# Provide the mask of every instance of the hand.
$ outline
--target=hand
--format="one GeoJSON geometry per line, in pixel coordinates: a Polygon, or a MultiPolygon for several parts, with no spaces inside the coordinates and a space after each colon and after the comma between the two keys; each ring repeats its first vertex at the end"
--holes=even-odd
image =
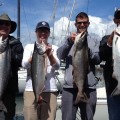
{"type": "Polygon", "coordinates": [[[29,63],[33,62],[32,61],[32,57],[31,57],[28,59],[29,63]]]}
{"type": "Polygon", "coordinates": [[[114,30],[109,37],[107,42],[109,46],[112,46],[112,43],[114,35],[114,30]]]}
{"type": "Polygon", "coordinates": [[[77,33],[73,32],[72,34],[71,32],[70,39],[70,40],[74,41],[77,35],[77,33]]]}
{"type": "Polygon", "coordinates": [[[47,56],[53,55],[52,54],[52,45],[48,44],[47,44],[46,48],[46,52],[47,56]]]}

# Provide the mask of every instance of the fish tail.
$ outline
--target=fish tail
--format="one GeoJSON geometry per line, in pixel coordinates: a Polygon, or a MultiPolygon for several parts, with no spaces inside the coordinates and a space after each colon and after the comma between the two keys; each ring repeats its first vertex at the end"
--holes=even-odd
{"type": "Polygon", "coordinates": [[[111,97],[114,96],[120,95],[120,86],[118,81],[118,77],[116,76],[114,72],[113,72],[112,76],[114,80],[115,80],[117,84],[116,88],[112,91],[111,96],[111,97]]]}
{"type": "Polygon", "coordinates": [[[75,104],[78,104],[80,102],[86,102],[87,103],[88,98],[86,94],[87,93],[80,93],[78,92],[75,102],[75,104]]]}
{"type": "Polygon", "coordinates": [[[38,100],[37,103],[35,99],[33,103],[35,108],[36,110],[38,106],[39,105],[43,102],[47,104],[47,101],[46,100],[42,98],[41,100],[38,100]]]}
{"type": "Polygon", "coordinates": [[[120,90],[118,86],[113,90],[112,94],[111,92],[111,97],[114,96],[120,95],[120,90]]]}
{"type": "Polygon", "coordinates": [[[0,110],[7,112],[7,110],[5,106],[1,100],[0,102],[0,110]]]}

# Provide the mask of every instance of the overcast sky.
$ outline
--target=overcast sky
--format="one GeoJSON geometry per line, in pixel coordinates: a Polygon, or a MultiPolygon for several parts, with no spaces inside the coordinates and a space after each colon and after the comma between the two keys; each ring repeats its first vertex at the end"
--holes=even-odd
{"type": "MultiPolygon", "coordinates": [[[[53,24],[54,26],[54,39],[53,39],[49,41],[53,41],[54,44],[60,45],[63,40],[64,42],[64,39],[67,34],[68,27],[68,23],[70,23],[69,32],[76,31],[75,27],[74,26],[74,21],[77,14],[82,11],[88,13],[90,20],[89,33],[93,33],[99,36],[100,38],[105,35],[111,33],[114,28],[115,30],[115,26],[112,20],[115,9],[116,8],[120,7],[120,0],[20,0],[21,4],[21,41],[25,46],[27,43],[31,43],[36,40],[35,35],[35,30],[36,24],[40,21],[44,20],[48,22],[49,22],[51,29],[51,38],[53,35],[53,24]]],[[[16,21],[17,23],[17,0],[0,0],[3,4],[0,8],[0,14],[4,12],[8,13],[12,20],[16,21]]],[[[13,35],[16,37],[17,36],[16,31],[13,35]]]]}

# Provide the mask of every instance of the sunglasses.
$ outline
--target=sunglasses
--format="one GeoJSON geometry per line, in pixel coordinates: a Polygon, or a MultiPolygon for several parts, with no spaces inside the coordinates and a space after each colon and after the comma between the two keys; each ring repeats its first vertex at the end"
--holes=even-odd
{"type": "Polygon", "coordinates": [[[10,22],[6,21],[0,21],[0,26],[5,25],[6,26],[10,26],[12,24],[10,22]]]}
{"type": "Polygon", "coordinates": [[[89,23],[90,22],[77,22],[77,24],[81,24],[79,25],[84,24],[85,25],[89,23]]]}

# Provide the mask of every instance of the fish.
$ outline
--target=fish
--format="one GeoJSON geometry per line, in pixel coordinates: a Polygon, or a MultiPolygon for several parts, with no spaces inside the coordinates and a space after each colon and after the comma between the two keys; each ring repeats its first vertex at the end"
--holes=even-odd
{"type": "Polygon", "coordinates": [[[115,30],[113,38],[112,47],[113,51],[112,49],[112,53],[113,67],[113,72],[112,77],[116,80],[117,84],[114,90],[112,91],[111,96],[113,96],[120,95],[120,26],[118,26],[115,30]]]}
{"type": "Polygon", "coordinates": [[[11,49],[8,47],[10,47],[8,42],[10,41],[3,42],[2,39],[2,37],[0,37],[0,110],[3,111],[7,112],[7,110],[2,100],[4,95],[4,92],[7,86],[9,80],[11,68],[11,49]]]}
{"type": "Polygon", "coordinates": [[[87,102],[88,99],[86,93],[84,91],[84,87],[87,77],[89,67],[88,56],[88,48],[87,37],[87,33],[85,32],[83,33],[81,33],[77,35],[74,42],[73,53],[72,58],[73,74],[73,85],[75,85],[78,89],[78,91],[77,96],[75,100],[75,104],[77,104],[81,101],[83,102],[87,102]]]}
{"type": "MultiPolygon", "coordinates": [[[[44,90],[45,86],[44,85],[45,79],[46,81],[45,75],[46,77],[46,58],[45,49],[45,45],[44,43],[38,44],[35,42],[34,47],[33,55],[32,55],[31,70],[31,74],[32,82],[33,90],[35,97],[35,102],[34,100],[35,107],[36,109],[39,103],[39,98],[41,94],[44,90]]],[[[44,99],[42,100],[45,102],[46,102],[44,99]]]]}

